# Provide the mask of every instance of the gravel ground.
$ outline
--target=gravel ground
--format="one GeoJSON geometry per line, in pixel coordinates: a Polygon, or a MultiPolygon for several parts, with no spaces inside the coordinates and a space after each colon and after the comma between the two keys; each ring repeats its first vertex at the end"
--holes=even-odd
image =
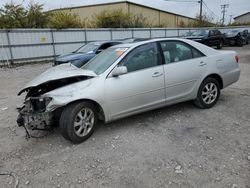
{"type": "MultiPolygon", "coordinates": [[[[19,187],[92,187],[106,187],[110,188],[137,187],[151,188],[162,187],[195,187],[199,188],[208,187],[229,187],[250,188],[250,80],[250,45],[239,48],[223,48],[237,50],[241,58],[240,64],[242,72],[239,82],[223,90],[217,105],[211,109],[201,110],[193,106],[191,102],[187,102],[152,111],[124,119],[105,125],[101,125],[89,140],[79,145],[73,145],[62,137],[57,129],[43,138],[26,140],[24,130],[15,125],[17,113],[15,108],[22,103],[23,96],[17,97],[17,93],[24,84],[51,66],[50,64],[27,65],[10,69],[0,68],[0,173],[6,171],[15,173],[19,180],[19,187]]],[[[14,187],[14,182],[11,176],[0,176],[0,187],[14,187]]]]}

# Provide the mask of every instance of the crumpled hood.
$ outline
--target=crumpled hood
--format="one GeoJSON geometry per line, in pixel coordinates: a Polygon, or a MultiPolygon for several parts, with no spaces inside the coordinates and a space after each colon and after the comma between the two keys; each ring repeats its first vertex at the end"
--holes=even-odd
{"type": "Polygon", "coordinates": [[[59,56],[56,60],[57,61],[67,62],[76,60],[80,59],[78,60],[85,59],[86,57],[90,57],[90,56],[92,57],[94,53],[72,53],[68,54],[59,56]]]}
{"type": "Polygon", "coordinates": [[[228,38],[234,37],[238,35],[238,33],[227,33],[224,35],[228,38]]]}
{"type": "Polygon", "coordinates": [[[67,78],[79,76],[83,76],[96,77],[97,75],[92,71],[82,69],[78,68],[71,64],[70,63],[66,63],[66,64],[59,65],[51,68],[46,71],[37,77],[32,80],[23,87],[18,94],[19,95],[26,90],[30,88],[38,86],[38,85],[46,83],[51,81],[63,79],[63,78],[67,78]]]}

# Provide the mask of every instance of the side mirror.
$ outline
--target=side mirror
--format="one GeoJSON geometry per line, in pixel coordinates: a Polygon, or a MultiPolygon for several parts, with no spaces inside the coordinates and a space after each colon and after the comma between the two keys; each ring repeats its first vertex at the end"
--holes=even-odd
{"type": "Polygon", "coordinates": [[[127,67],[125,66],[119,66],[115,68],[112,73],[112,76],[116,77],[123,74],[125,74],[129,71],[127,71],[127,67]]]}

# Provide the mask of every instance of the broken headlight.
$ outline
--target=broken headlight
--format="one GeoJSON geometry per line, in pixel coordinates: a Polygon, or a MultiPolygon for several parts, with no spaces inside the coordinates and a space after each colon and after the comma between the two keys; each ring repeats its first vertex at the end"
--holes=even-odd
{"type": "Polygon", "coordinates": [[[32,104],[33,111],[44,112],[46,111],[46,107],[50,102],[53,99],[50,97],[46,97],[42,98],[36,97],[32,98],[31,96],[30,100],[31,106],[32,104]]]}

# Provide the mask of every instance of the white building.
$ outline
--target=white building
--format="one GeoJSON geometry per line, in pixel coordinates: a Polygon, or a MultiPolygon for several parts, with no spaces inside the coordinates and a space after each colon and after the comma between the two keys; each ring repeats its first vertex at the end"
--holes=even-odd
{"type": "Polygon", "coordinates": [[[250,12],[247,12],[247,13],[234,17],[235,23],[250,23],[250,12]]]}

